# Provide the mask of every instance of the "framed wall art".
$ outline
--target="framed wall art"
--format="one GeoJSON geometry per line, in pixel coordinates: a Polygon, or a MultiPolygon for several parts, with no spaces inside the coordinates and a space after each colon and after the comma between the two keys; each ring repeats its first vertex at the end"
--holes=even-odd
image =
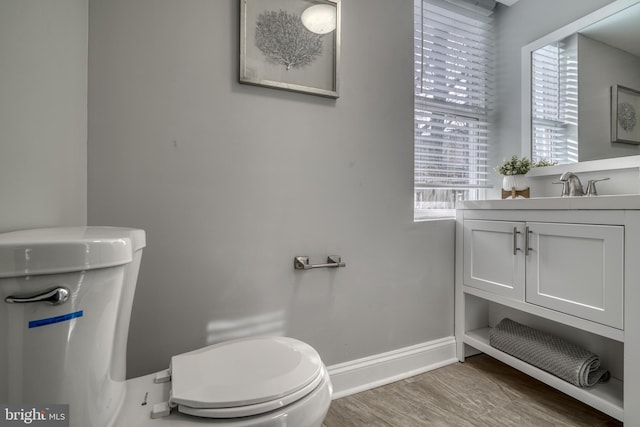
{"type": "Polygon", "coordinates": [[[632,144],[640,144],[640,92],[635,90],[618,85],[613,85],[611,89],[611,141],[632,144]]]}
{"type": "Polygon", "coordinates": [[[341,0],[240,0],[240,83],[263,86],[335,98],[339,97],[340,33],[341,0]]]}

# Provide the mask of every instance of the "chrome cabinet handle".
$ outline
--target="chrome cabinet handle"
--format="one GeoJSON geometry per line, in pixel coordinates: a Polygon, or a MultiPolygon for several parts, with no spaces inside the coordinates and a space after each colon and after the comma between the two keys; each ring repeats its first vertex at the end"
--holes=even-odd
{"type": "Polygon", "coordinates": [[[63,303],[67,301],[70,293],[68,289],[63,287],[58,287],[44,293],[28,297],[23,297],[9,296],[5,298],[5,303],[21,303],[44,302],[48,303],[52,305],[58,305],[63,303]]]}
{"type": "Polygon", "coordinates": [[[525,256],[528,256],[530,251],[534,250],[533,249],[529,247],[530,241],[530,235],[532,232],[529,227],[530,226],[525,227],[525,252],[524,250],[525,256]]]}
{"type": "Polygon", "coordinates": [[[518,231],[517,227],[513,227],[513,254],[514,256],[517,255],[517,251],[521,250],[521,249],[517,247],[517,235],[520,234],[520,231],[518,231]]]}

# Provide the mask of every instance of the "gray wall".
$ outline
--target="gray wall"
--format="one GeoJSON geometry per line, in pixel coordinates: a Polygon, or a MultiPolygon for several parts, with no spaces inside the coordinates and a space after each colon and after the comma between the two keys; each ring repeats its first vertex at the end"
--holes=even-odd
{"type": "Polygon", "coordinates": [[[26,228],[61,225],[82,225],[86,223],[87,74],[88,0],[1,0],[0,8],[0,232],[26,228]]]}
{"type": "MultiPolygon", "coordinates": [[[[500,12],[497,16],[497,52],[498,62],[496,83],[498,91],[495,114],[496,118],[496,144],[491,165],[496,165],[515,154],[521,155],[521,47],[611,2],[613,0],[520,0],[511,7],[498,6],[500,12]]],[[[494,188],[490,193],[490,198],[499,198],[501,177],[493,172],[494,188]]]]}
{"type": "Polygon", "coordinates": [[[585,36],[579,35],[578,40],[578,91],[579,107],[578,111],[579,135],[579,160],[583,161],[634,155],[640,154],[640,146],[631,144],[615,143],[610,143],[611,86],[616,84],[630,88],[640,88],[640,58],[631,54],[585,36]]]}
{"type": "Polygon", "coordinates": [[[129,377],[165,368],[171,355],[223,340],[253,334],[284,334],[304,340],[317,348],[328,365],[453,335],[453,296],[454,226],[452,220],[414,223],[412,205],[413,133],[412,114],[412,0],[343,0],[341,94],[338,100],[238,84],[239,9],[237,0],[114,0],[90,2],[89,87],[89,224],[127,225],[146,229],[148,236],[133,312],[129,344],[129,377]],[[308,255],[317,263],[330,254],[340,254],[348,267],[337,270],[292,271],[294,255],[308,255]]]}

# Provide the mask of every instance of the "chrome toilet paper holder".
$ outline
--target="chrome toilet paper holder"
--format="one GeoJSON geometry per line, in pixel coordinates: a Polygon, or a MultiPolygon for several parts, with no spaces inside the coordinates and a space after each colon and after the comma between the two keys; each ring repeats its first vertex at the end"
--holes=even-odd
{"type": "Polygon", "coordinates": [[[310,264],[309,260],[309,256],[294,256],[294,270],[307,270],[317,268],[332,268],[345,267],[346,263],[342,261],[340,256],[336,255],[329,255],[327,258],[327,262],[322,264],[310,264]]]}

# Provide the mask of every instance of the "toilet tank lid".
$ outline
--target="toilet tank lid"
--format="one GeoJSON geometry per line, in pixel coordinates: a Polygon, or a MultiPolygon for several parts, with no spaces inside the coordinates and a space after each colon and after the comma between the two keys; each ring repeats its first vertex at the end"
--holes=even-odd
{"type": "Polygon", "coordinates": [[[135,252],[145,247],[146,241],[144,230],[130,228],[82,226],[83,227],[62,227],[22,230],[0,234],[0,278],[59,273],[78,271],[117,266],[131,262],[135,252]]]}

